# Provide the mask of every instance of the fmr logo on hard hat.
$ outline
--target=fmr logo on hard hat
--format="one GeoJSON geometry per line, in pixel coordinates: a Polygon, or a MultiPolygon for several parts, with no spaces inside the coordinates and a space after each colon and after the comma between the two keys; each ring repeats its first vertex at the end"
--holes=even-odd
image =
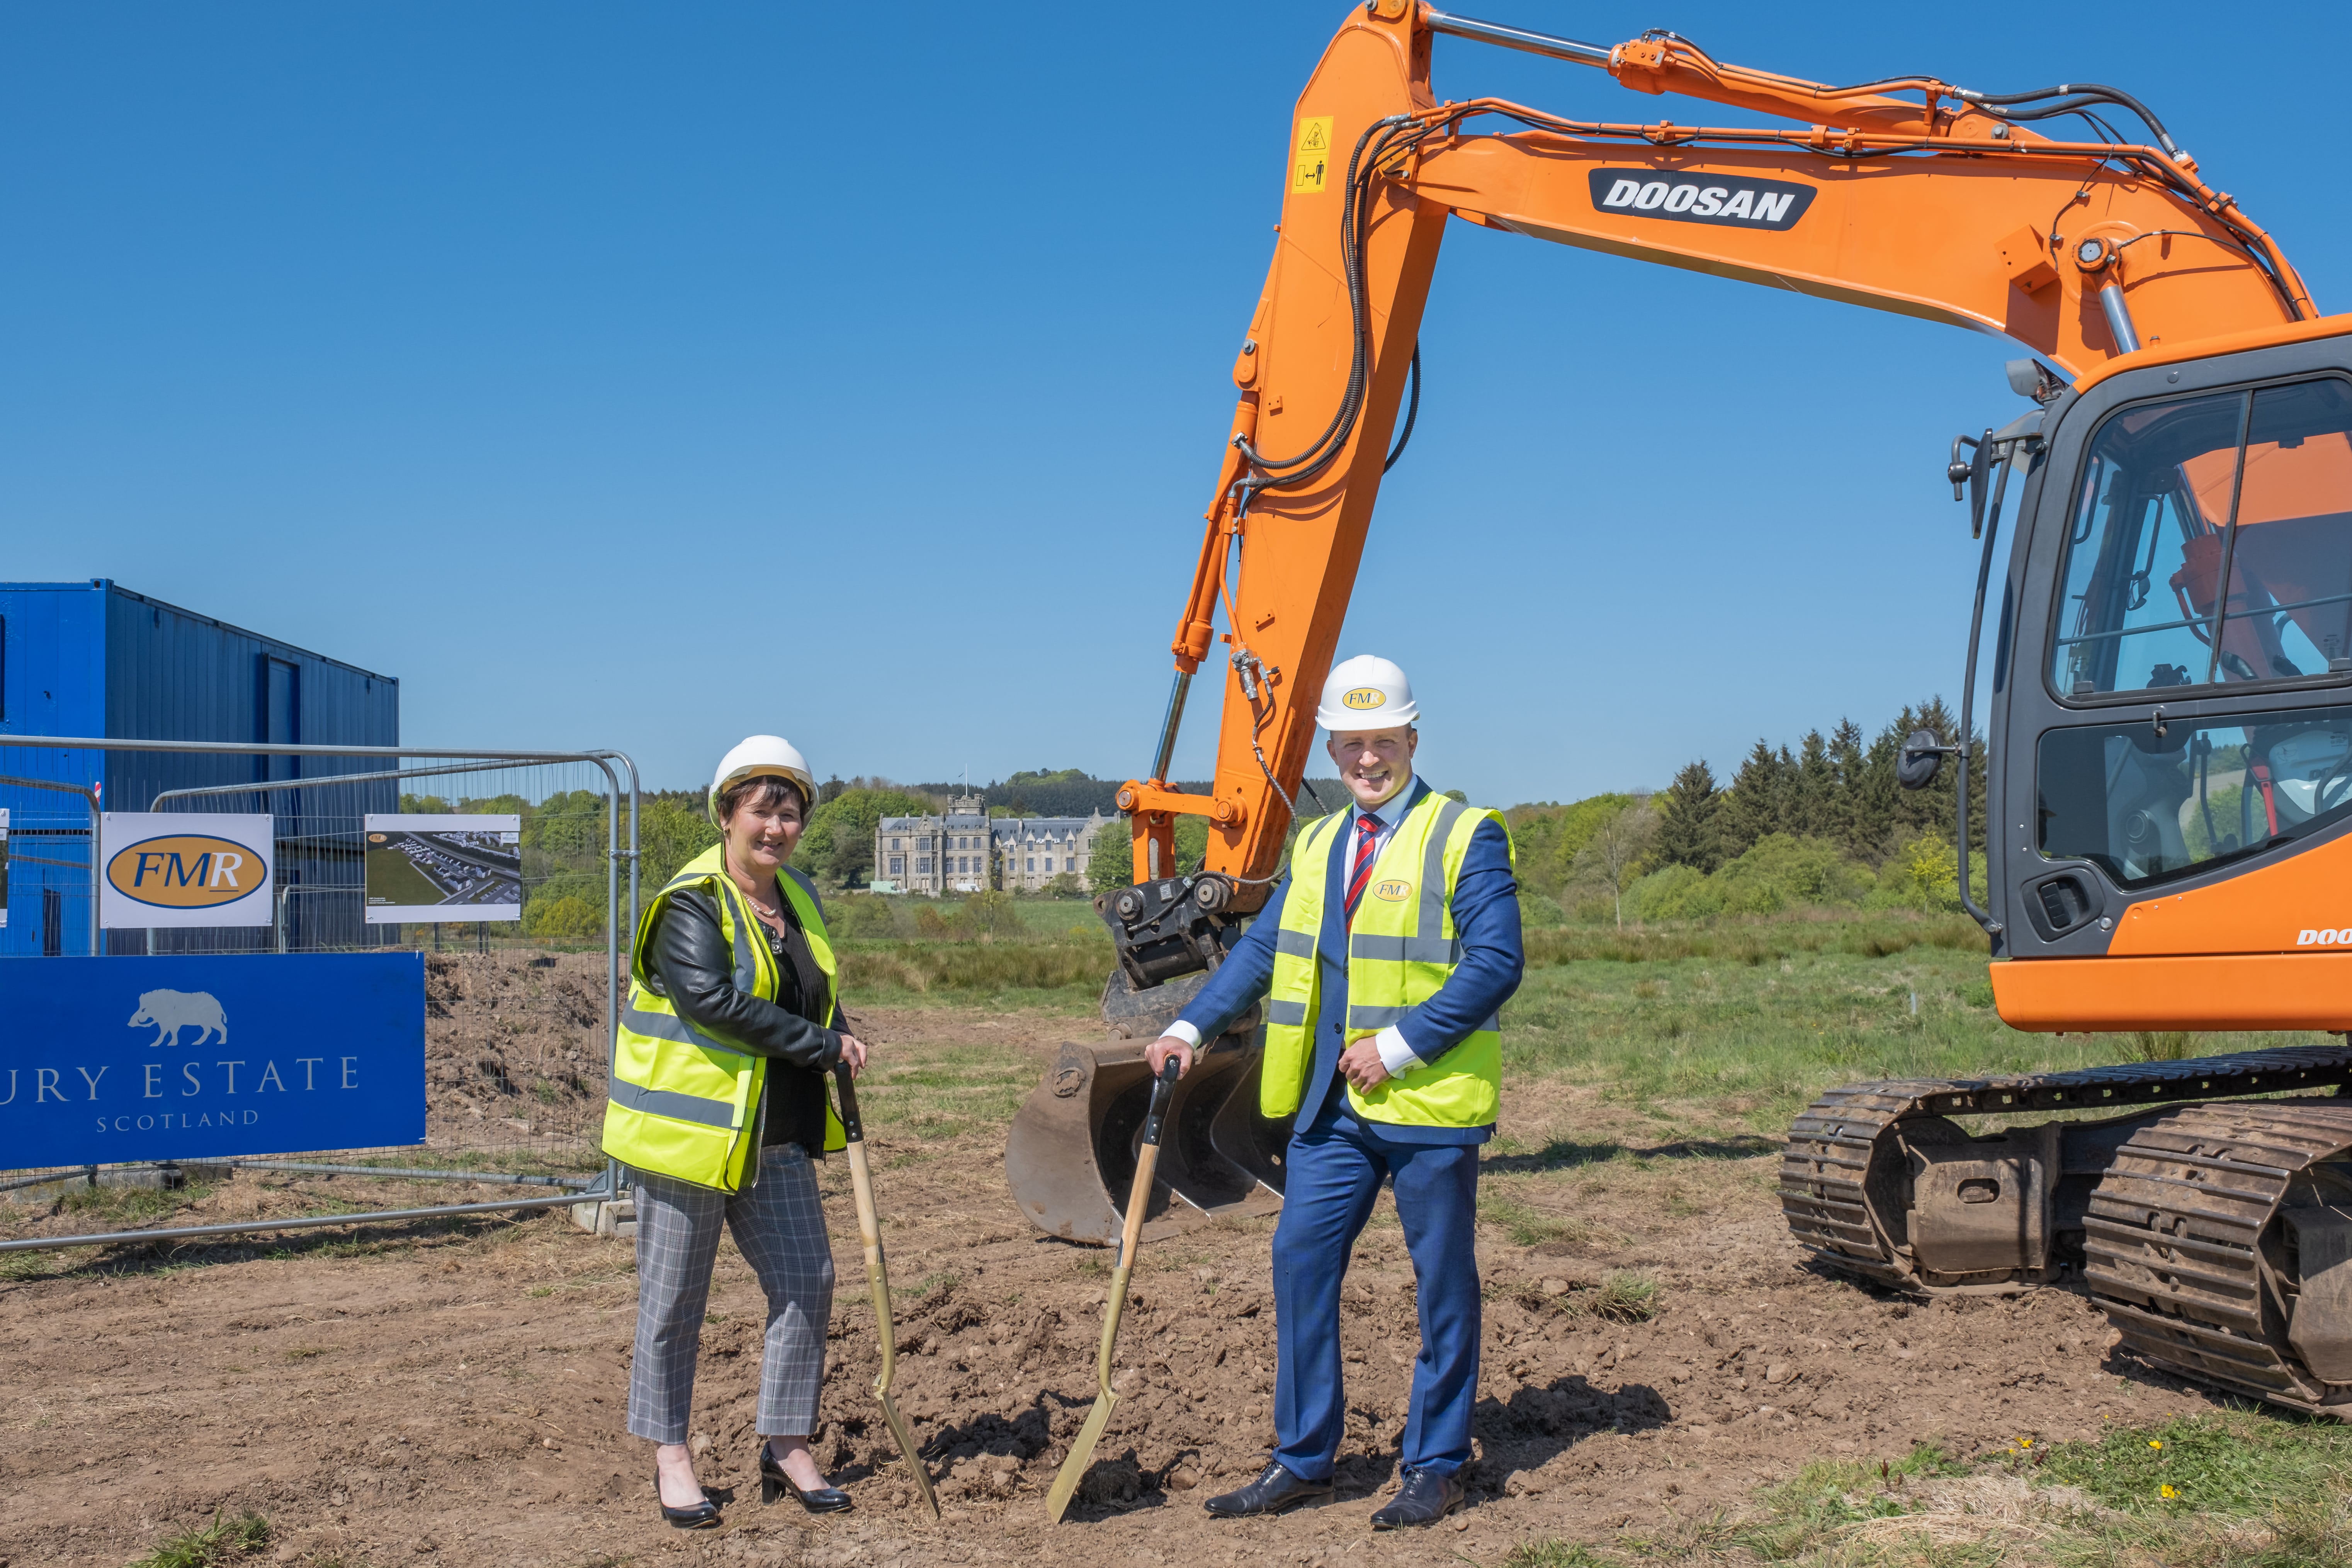
{"type": "Polygon", "coordinates": [[[1386,694],[1374,688],[1359,688],[1347,691],[1342,698],[1343,705],[1350,710],[1373,710],[1384,706],[1387,700],[1386,694]]]}
{"type": "Polygon", "coordinates": [[[1374,884],[1370,890],[1374,896],[1386,901],[1397,902],[1405,900],[1412,893],[1412,884],[1410,880],[1391,879],[1374,884]]]}
{"type": "Polygon", "coordinates": [[[192,909],[213,907],[242,899],[256,890],[259,870],[248,847],[233,840],[202,835],[181,835],[150,838],[116,852],[108,861],[107,879],[118,892],[138,902],[160,908],[192,909]]]}

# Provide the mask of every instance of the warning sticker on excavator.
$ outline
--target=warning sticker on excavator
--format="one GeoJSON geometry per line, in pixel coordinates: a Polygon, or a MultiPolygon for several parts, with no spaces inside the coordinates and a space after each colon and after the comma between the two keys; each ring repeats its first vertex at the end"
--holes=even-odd
{"type": "Polygon", "coordinates": [[[1304,117],[1299,121],[1294,152],[1294,173],[1289,189],[1293,193],[1318,193],[1326,189],[1329,173],[1333,116],[1304,117]]]}

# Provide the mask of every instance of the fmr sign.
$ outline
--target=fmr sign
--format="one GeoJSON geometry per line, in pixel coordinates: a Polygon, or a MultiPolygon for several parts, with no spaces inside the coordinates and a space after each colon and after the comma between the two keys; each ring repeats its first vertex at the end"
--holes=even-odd
{"type": "Polygon", "coordinates": [[[421,1144],[425,1132],[423,954],[415,952],[14,959],[0,965],[0,1013],[11,1025],[0,1037],[0,1166],[15,1168],[421,1144]]]}
{"type": "Polygon", "coordinates": [[[1391,879],[1377,882],[1370,889],[1375,897],[1386,901],[1400,902],[1410,897],[1413,886],[1410,880],[1391,879]]]}
{"type": "Polygon", "coordinates": [[[267,814],[215,815],[137,813],[105,813],[100,823],[106,858],[100,897],[101,925],[108,929],[206,926],[250,926],[272,924],[272,817],[267,814]]]}
{"type": "Polygon", "coordinates": [[[1782,231],[1792,228],[1810,206],[1818,188],[1799,183],[1741,177],[1618,168],[1591,170],[1589,174],[1591,200],[1597,210],[1626,213],[1675,221],[1782,231]]]}
{"type": "Polygon", "coordinates": [[[1374,710],[1385,705],[1387,696],[1381,690],[1372,688],[1359,688],[1344,692],[1341,701],[1346,708],[1356,710],[1374,710]]]}

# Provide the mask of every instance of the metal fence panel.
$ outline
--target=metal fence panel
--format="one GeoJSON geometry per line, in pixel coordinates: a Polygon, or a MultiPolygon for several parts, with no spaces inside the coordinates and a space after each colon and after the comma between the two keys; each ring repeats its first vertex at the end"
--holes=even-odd
{"type": "MultiPolygon", "coordinates": [[[[425,953],[427,1143],[424,1147],[287,1151],[270,1168],[317,1165],[510,1174],[585,1183],[607,1173],[598,1144],[614,1016],[626,982],[625,948],[637,914],[637,784],[633,763],[620,752],[509,753],[386,747],[354,754],[341,748],[0,737],[0,768],[16,747],[103,752],[126,748],[194,757],[232,776],[210,785],[175,785],[147,800],[109,799],[118,810],[270,811],[277,840],[272,926],[106,932],[105,951],[133,963],[140,952],[308,952],[404,946],[425,953]],[[364,900],[365,816],[399,812],[516,815],[521,818],[522,921],[368,925],[364,900]],[[307,776],[250,781],[254,758],[288,752],[314,770],[307,776]]],[[[36,833],[10,844],[11,922],[0,956],[54,952],[58,921],[79,921],[65,951],[89,952],[90,888],[105,850],[92,832],[91,799],[0,775],[0,804],[36,833]],[[16,915],[32,893],[57,917],[29,942],[16,915]]],[[[165,769],[154,776],[189,778],[193,769],[165,769]]]]}

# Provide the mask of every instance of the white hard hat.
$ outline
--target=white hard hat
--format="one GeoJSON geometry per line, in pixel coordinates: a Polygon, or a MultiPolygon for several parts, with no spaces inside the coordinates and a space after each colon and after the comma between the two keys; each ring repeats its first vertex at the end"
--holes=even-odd
{"type": "Polygon", "coordinates": [[[1324,685],[1317,715],[1318,724],[1333,732],[1403,727],[1418,719],[1418,708],[1404,671],[1392,661],[1376,656],[1360,655],[1344,660],[1332,669],[1324,685]]]}
{"type": "Polygon", "coordinates": [[[719,823],[719,798],[727,788],[747,778],[762,775],[780,777],[792,783],[801,791],[803,811],[813,810],[817,799],[814,778],[802,753],[786,740],[773,735],[753,735],[735,746],[720,760],[709,791],[707,807],[713,823],[719,823]]]}

